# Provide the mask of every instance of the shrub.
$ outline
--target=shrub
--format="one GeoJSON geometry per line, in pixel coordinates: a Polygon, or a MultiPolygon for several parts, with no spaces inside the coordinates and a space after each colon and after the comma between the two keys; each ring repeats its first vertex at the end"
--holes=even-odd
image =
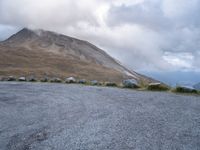
{"type": "Polygon", "coordinates": [[[175,90],[175,92],[184,93],[197,93],[199,92],[195,89],[191,87],[181,86],[177,86],[175,90]]]}
{"type": "Polygon", "coordinates": [[[112,82],[106,82],[105,85],[106,86],[116,87],[118,85],[116,83],[112,82]]]}
{"type": "Polygon", "coordinates": [[[147,88],[148,90],[157,91],[165,91],[169,90],[169,87],[163,84],[159,83],[150,83],[147,88]]]}
{"type": "Polygon", "coordinates": [[[88,82],[84,79],[82,79],[77,82],[80,84],[86,84],[88,82]]]}

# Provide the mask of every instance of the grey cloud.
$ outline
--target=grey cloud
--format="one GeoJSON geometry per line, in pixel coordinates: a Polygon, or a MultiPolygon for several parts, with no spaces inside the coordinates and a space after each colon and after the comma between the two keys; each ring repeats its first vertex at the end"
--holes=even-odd
{"type": "MultiPolygon", "coordinates": [[[[175,1],[171,0],[164,0],[160,1],[156,0],[147,0],[142,2],[135,5],[128,5],[112,6],[108,13],[107,21],[110,26],[120,26],[124,24],[128,24],[137,25],[145,29],[149,29],[153,33],[157,34],[162,39],[156,41],[153,39],[147,38],[149,33],[148,31],[142,35],[143,40],[149,40],[156,45],[163,57],[169,57],[164,55],[166,51],[167,52],[172,52],[173,56],[178,60],[182,61],[176,53],[187,53],[194,56],[192,63],[193,67],[200,68],[199,63],[197,60],[198,55],[194,55],[200,51],[200,21],[199,17],[200,7],[200,1],[196,0],[187,1],[185,0],[179,0],[175,1]]],[[[177,69],[181,69],[177,61],[177,66],[168,66],[177,69]]],[[[141,51],[141,47],[137,47],[138,49],[132,51],[141,51]]],[[[191,64],[191,62],[186,62],[185,65],[191,64]]],[[[148,51],[148,48],[143,51],[148,51]]],[[[151,49],[152,52],[156,50],[151,49]]],[[[168,58],[169,62],[171,57],[168,58]]],[[[149,56],[153,56],[150,53],[149,56]]],[[[128,59],[127,62],[131,62],[128,59]]],[[[161,62],[165,62],[162,59],[161,62]]]]}
{"type": "Polygon", "coordinates": [[[117,25],[127,23],[139,24],[143,26],[147,26],[155,30],[156,29],[166,29],[181,27],[199,27],[200,25],[199,13],[200,7],[200,1],[198,0],[190,0],[192,1],[184,0],[176,0],[178,1],[170,0],[145,0],[142,2],[137,4],[129,5],[125,5],[123,4],[118,6],[112,5],[108,13],[108,23],[110,23],[110,25],[117,25]]]}
{"type": "Polygon", "coordinates": [[[126,6],[128,5],[113,6],[111,7],[108,13],[108,20],[109,25],[117,25],[126,23],[129,24],[138,24],[143,26],[147,26],[149,28],[153,28],[151,29],[157,30],[165,28],[170,28],[171,25],[172,27],[173,22],[171,22],[171,20],[164,16],[164,14],[161,7],[161,2],[159,2],[145,1],[145,2],[134,5],[132,5],[126,6]]]}
{"type": "Polygon", "coordinates": [[[14,33],[18,31],[19,29],[19,28],[11,26],[3,25],[0,24],[0,41],[5,40],[6,39],[14,33]]]}
{"type": "Polygon", "coordinates": [[[199,59],[200,53],[200,21],[199,17],[200,7],[200,0],[140,0],[112,0],[108,1],[104,0],[81,0],[77,1],[69,0],[17,0],[0,0],[0,33],[1,31],[0,39],[4,38],[22,27],[41,28],[54,31],[90,41],[104,49],[110,54],[118,59],[123,63],[133,69],[140,70],[180,70],[185,68],[184,62],[188,69],[196,69],[200,68],[200,63],[199,59]],[[185,54],[192,56],[195,56],[190,59],[186,59],[185,54]],[[177,65],[175,60],[180,60],[177,65]],[[179,64],[184,61],[183,65],[179,64]],[[183,58],[181,54],[185,55],[183,58]]]}
{"type": "Polygon", "coordinates": [[[82,0],[79,2],[67,0],[62,0],[58,1],[52,0],[51,1],[45,0],[41,1],[37,0],[29,0],[31,1],[21,0],[17,1],[13,0],[0,0],[0,23],[3,24],[13,25],[24,26],[35,28],[47,28],[45,27],[52,28],[63,28],[66,26],[74,26],[80,22],[86,22],[92,25],[96,25],[97,24],[95,16],[91,12],[92,9],[88,9],[88,6],[84,5],[82,0]],[[81,4],[84,6],[86,7],[82,7],[81,4]]]}

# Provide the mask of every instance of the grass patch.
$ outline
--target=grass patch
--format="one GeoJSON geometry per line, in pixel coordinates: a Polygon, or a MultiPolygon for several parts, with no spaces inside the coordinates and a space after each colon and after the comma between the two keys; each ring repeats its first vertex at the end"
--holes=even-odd
{"type": "Polygon", "coordinates": [[[154,91],[166,91],[170,90],[170,87],[167,86],[162,84],[150,84],[149,86],[148,84],[147,90],[154,91]]]}

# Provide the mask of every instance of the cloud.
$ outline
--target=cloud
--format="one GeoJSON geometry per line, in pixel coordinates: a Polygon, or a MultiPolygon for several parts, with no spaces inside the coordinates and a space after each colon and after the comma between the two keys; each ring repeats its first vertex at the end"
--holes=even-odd
{"type": "Polygon", "coordinates": [[[12,35],[14,33],[18,31],[18,30],[20,30],[15,27],[6,25],[7,26],[3,25],[0,24],[0,41],[5,39],[12,35]]]}
{"type": "Polygon", "coordinates": [[[184,69],[191,70],[199,70],[200,66],[199,55],[200,57],[200,20],[198,15],[200,11],[200,0],[194,0],[138,0],[81,0],[77,1],[69,0],[45,0],[41,1],[37,0],[17,0],[0,0],[0,33],[1,31],[0,39],[7,37],[11,31],[15,31],[23,27],[36,28],[42,28],[47,30],[51,30],[90,41],[104,49],[110,54],[132,69],[141,70],[180,70],[184,69]]]}
{"type": "Polygon", "coordinates": [[[152,29],[157,30],[161,28],[165,28],[171,26],[171,22],[168,18],[164,16],[164,12],[162,10],[160,2],[155,1],[157,2],[148,1],[148,0],[141,3],[131,5],[127,5],[123,4],[119,6],[115,5],[111,7],[108,13],[109,17],[107,19],[109,20],[107,20],[110,25],[117,25],[126,23],[129,24],[138,24],[142,26],[145,26],[152,29]]]}
{"type": "Polygon", "coordinates": [[[164,57],[163,55],[164,60],[168,62],[170,64],[175,67],[180,67],[186,70],[189,69],[193,68],[193,65],[192,64],[194,60],[194,55],[190,53],[183,52],[175,53],[169,52],[165,52],[164,57]]]}
{"type": "Polygon", "coordinates": [[[79,22],[87,22],[93,25],[94,24],[96,23],[96,19],[94,14],[90,12],[95,10],[97,4],[92,1],[93,0],[88,0],[85,4],[84,0],[79,0],[81,1],[77,2],[70,0],[42,0],[44,1],[36,0],[32,0],[28,1],[24,0],[20,0],[16,2],[15,0],[1,0],[0,5],[1,15],[1,22],[5,24],[14,24],[22,26],[26,25],[27,26],[35,28],[40,27],[46,27],[48,24],[49,28],[54,27],[74,26],[79,22]],[[90,5],[87,4],[89,3],[90,5]]]}

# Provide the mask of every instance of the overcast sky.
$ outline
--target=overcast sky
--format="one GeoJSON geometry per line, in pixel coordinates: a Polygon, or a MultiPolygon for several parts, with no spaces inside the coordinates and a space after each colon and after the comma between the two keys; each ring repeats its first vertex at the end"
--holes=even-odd
{"type": "Polygon", "coordinates": [[[71,0],[0,0],[0,41],[6,38],[10,35],[24,27],[36,29],[41,29],[50,30],[83,39],[89,41],[103,49],[126,65],[135,70],[148,71],[200,71],[200,0],[77,0],[79,1],[71,0]]]}

